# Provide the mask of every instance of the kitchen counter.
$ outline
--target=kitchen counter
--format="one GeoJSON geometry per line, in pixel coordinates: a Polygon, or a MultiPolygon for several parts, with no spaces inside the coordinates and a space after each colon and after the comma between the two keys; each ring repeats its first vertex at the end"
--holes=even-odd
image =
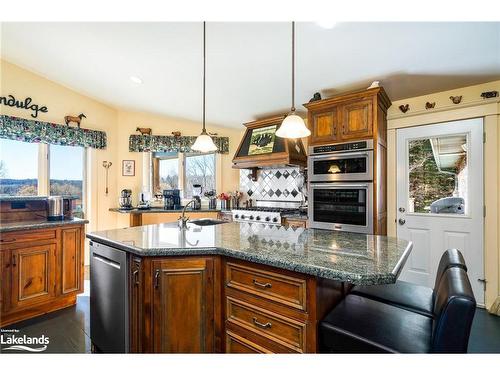
{"type": "Polygon", "coordinates": [[[75,225],[86,224],[90,221],[86,220],[77,218],[62,220],[57,221],[39,220],[17,221],[2,221],[0,224],[0,233],[24,230],[28,230],[43,229],[71,225],[75,225]]]}
{"type": "MultiPolygon", "coordinates": [[[[136,208],[131,209],[111,208],[110,207],[109,211],[127,214],[136,214],[159,213],[181,213],[183,209],[173,209],[169,210],[161,207],[154,207],[145,210],[136,208]]],[[[220,212],[220,209],[206,209],[194,210],[189,208],[185,210],[187,213],[194,212],[220,212]]]]}
{"type": "Polygon", "coordinates": [[[187,229],[180,229],[176,223],[166,223],[95,232],[87,234],[89,239],[141,256],[158,256],[221,255],[332,280],[362,285],[386,284],[395,282],[412,248],[412,243],[392,237],[369,235],[345,232],[298,228],[250,223],[228,223],[210,226],[200,226],[190,223],[187,229]]]}
{"type": "MultiPolygon", "coordinates": [[[[44,201],[48,199],[48,196],[0,196],[0,202],[10,202],[29,201],[44,201]]],[[[60,196],[64,199],[78,199],[78,196],[66,195],[60,196]]]]}

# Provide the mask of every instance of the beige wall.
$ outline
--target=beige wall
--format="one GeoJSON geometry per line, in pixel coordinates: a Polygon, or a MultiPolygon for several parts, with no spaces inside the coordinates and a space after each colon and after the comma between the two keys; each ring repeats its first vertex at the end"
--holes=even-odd
{"type": "MultiPolygon", "coordinates": [[[[38,120],[63,124],[64,115],[85,113],[87,117],[83,122],[83,127],[106,131],[108,143],[106,150],[89,149],[88,154],[88,168],[87,173],[89,184],[88,198],[90,210],[87,214],[90,220],[87,231],[100,230],[128,226],[128,216],[109,212],[109,208],[118,206],[118,196],[121,189],[132,188],[135,200],[142,187],[142,153],[128,152],[128,140],[130,134],[138,134],[134,131],[138,126],[152,128],[153,134],[168,135],[173,131],[181,131],[183,135],[197,135],[201,131],[199,122],[129,111],[111,107],[31,72],[0,59],[0,92],[2,96],[11,94],[20,99],[30,96],[36,104],[48,106],[48,113],[39,113],[38,120]],[[121,161],[126,160],[136,160],[136,172],[134,177],[124,177],[121,173],[121,161]],[[114,163],[109,170],[109,194],[105,195],[105,171],[101,164],[105,160],[114,163]]],[[[243,126],[239,129],[231,129],[208,124],[208,130],[230,138],[230,152],[220,156],[217,166],[220,172],[217,183],[218,191],[228,191],[237,189],[239,184],[239,171],[231,168],[231,161],[243,133],[243,126]]],[[[31,119],[29,111],[1,105],[2,114],[31,119]]]]}
{"type": "MultiPolygon", "coordinates": [[[[30,96],[36,104],[48,106],[48,113],[39,113],[37,120],[63,124],[64,115],[85,113],[87,117],[83,122],[83,126],[87,128],[106,131],[108,139],[108,147],[104,150],[89,150],[88,155],[89,168],[88,177],[92,185],[89,192],[90,204],[93,211],[89,213],[92,220],[87,230],[114,228],[116,224],[116,218],[108,212],[109,208],[116,205],[117,187],[113,182],[117,179],[118,170],[116,161],[117,147],[117,111],[108,106],[12,64],[0,60],[1,78],[0,92],[2,96],[11,94],[20,99],[30,96]],[[115,164],[109,171],[109,179],[110,183],[108,196],[104,194],[104,186],[105,172],[101,163],[105,160],[110,160],[115,164]]],[[[28,111],[2,105],[0,109],[3,114],[32,119],[28,111]]]]}
{"type": "Polygon", "coordinates": [[[500,91],[500,80],[488,83],[397,101],[393,103],[388,112],[388,235],[396,235],[397,198],[396,193],[397,178],[396,173],[396,132],[399,128],[439,123],[449,121],[480,117],[484,119],[484,129],[486,136],[486,142],[484,146],[484,196],[486,208],[484,241],[485,247],[485,275],[487,282],[487,287],[485,297],[485,303],[490,312],[500,315],[500,279],[499,275],[500,263],[500,212],[499,208],[500,198],[500,98],[486,100],[481,98],[480,94],[485,91],[500,91]],[[448,97],[452,96],[463,95],[462,102],[457,105],[453,104],[448,97]],[[405,115],[397,108],[402,104],[410,104],[410,109],[405,115]],[[437,103],[434,110],[425,110],[426,101],[437,103]]]}
{"type": "MultiPolygon", "coordinates": [[[[143,153],[131,152],[128,151],[129,134],[137,134],[135,131],[138,126],[143,127],[152,128],[152,133],[160,135],[169,135],[174,131],[181,131],[183,135],[197,135],[201,130],[199,122],[195,122],[143,113],[131,112],[120,110],[118,113],[118,142],[120,146],[117,151],[117,161],[121,169],[121,160],[136,160],[136,172],[135,177],[122,176],[120,171],[117,177],[117,191],[127,188],[132,189],[134,204],[138,202],[138,193],[142,190],[143,182],[142,177],[143,167],[142,163],[143,153]]],[[[239,183],[239,171],[232,168],[232,159],[243,133],[243,129],[230,129],[207,124],[208,131],[223,136],[228,136],[230,149],[228,154],[217,155],[218,162],[216,166],[218,178],[217,185],[218,192],[226,192],[238,189],[239,183]]],[[[128,226],[128,215],[116,214],[117,218],[117,223],[118,227],[128,226]]]]}

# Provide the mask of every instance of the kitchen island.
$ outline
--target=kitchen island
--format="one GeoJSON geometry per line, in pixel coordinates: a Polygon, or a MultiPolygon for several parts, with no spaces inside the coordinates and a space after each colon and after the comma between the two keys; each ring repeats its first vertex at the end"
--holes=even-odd
{"type": "MultiPolygon", "coordinates": [[[[181,229],[175,222],[90,233],[91,249],[103,248],[103,255],[124,254],[127,268],[125,295],[126,315],[124,319],[125,344],[122,350],[133,352],[274,352],[289,352],[294,353],[317,352],[316,325],[332,307],[340,301],[352,284],[373,285],[395,282],[411,250],[412,243],[388,237],[261,224],[237,223],[226,223],[218,225],[197,225],[189,222],[187,228],[181,229]]],[[[106,333],[107,327],[99,320],[101,337],[112,337],[116,329],[106,333]]],[[[108,276],[100,274],[91,274],[91,285],[108,276]]],[[[117,348],[108,348],[96,346],[103,351],[112,351],[117,348]]],[[[110,291],[109,295],[115,295],[121,291],[110,291]]]]}

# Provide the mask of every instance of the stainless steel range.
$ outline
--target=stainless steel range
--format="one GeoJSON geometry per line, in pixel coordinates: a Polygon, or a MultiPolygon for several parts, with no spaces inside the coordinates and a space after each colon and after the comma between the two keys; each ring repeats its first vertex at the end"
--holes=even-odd
{"type": "Polygon", "coordinates": [[[300,202],[268,201],[261,201],[257,200],[257,206],[249,208],[232,209],[232,213],[233,221],[238,222],[257,222],[277,225],[281,225],[282,221],[284,215],[297,214],[300,212],[300,202]]]}

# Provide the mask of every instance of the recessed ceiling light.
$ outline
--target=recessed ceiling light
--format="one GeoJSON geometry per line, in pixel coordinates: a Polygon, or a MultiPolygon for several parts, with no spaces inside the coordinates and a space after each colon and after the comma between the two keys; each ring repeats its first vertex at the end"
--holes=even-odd
{"type": "Polygon", "coordinates": [[[141,84],[143,83],[142,79],[136,76],[131,76],[129,77],[132,82],[136,84],[141,84]]]}
{"type": "Polygon", "coordinates": [[[317,21],[316,24],[321,27],[327,29],[332,29],[338,23],[334,21],[323,20],[321,21],[317,21]]]}

